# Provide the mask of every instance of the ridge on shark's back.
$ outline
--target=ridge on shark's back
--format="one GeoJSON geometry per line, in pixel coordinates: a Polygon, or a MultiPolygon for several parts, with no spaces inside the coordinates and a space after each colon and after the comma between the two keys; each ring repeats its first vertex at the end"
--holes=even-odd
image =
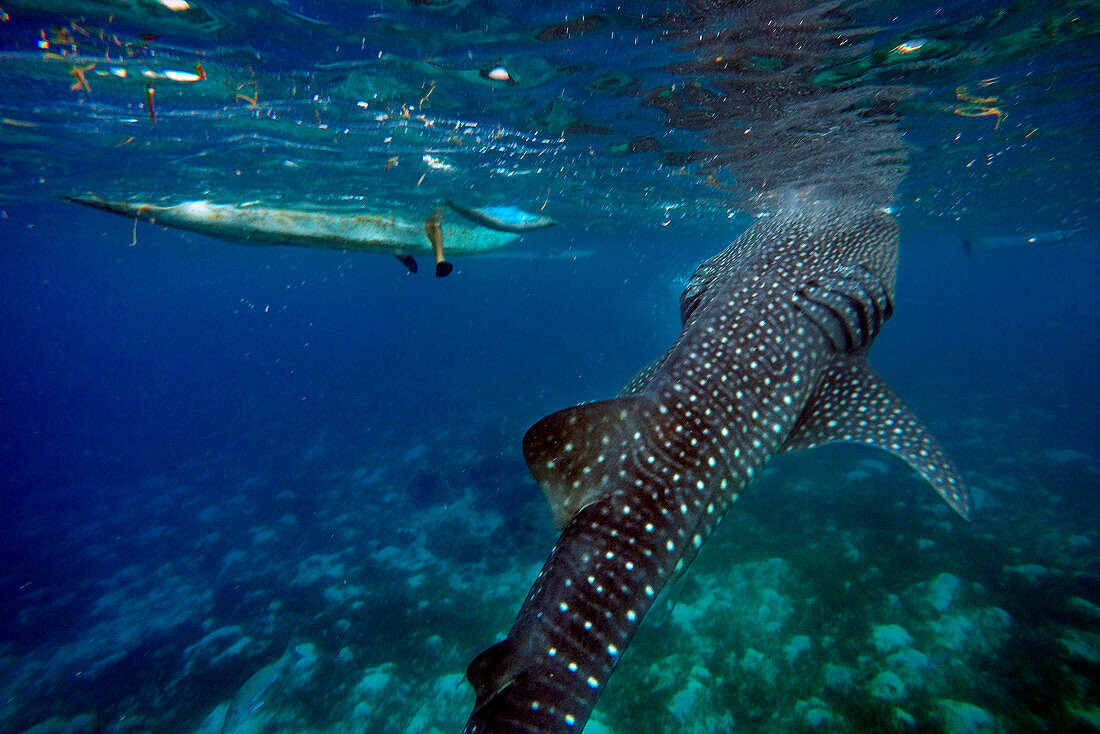
{"type": "Polygon", "coordinates": [[[669,351],[632,381],[618,398],[567,408],[544,418],[529,430],[522,445],[530,470],[546,494],[562,532],[506,638],[473,660],[467,674],[477,696],[466,734],[577,732],[582,729],[607,681],[651,604],[670,578],[689,564],[722,515],[773,454],[838,441],[858,442],[884,449],[909,463],[965,519],[971,502],[955,468],[923,426],[866,363],[865,353],[892,312],[899,232],[891,214],[879,207],[816,203],[758,220],[725,250],[699,267],[681,297],[682,333],[669,351]]]}

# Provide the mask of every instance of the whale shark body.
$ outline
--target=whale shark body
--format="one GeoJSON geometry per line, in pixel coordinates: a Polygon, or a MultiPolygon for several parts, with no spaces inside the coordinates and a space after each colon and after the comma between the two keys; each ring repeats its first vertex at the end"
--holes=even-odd
{"type": "Polygon", "coordinates": [[[681,296],[682,333],[669,351],[632,381],[618,398],[563,409],[536,423],[524,437],[523,450],[531,472],[547,496],[562,532],[506,638],[476,657],[466,673],[477,696],[466,734],[578,732],[582,729],[616,665],[657,594],[676,573],[687,566],[730,505],[773,454],[839,441],[858,442],[883,449],[905,460],[964,518],[972,504],[956,469],[929,433],[867,364],[866,352],[893,310],[898,236],[897,224],[885,209],[839,203],[814,205],[760,219],[725,250],[699,267],[681,296]]]}
{"type": "Polygon", "coordinates": [[[906,171],[909,149],[897,124],[904,101],[919,91],[885,74],[832,85],[822,73],[868,52],[866,40],[881,30],[865,25],[844,4],[825,0],[697,0],[673,5],[655,24],[662,30],[656,43],[673,45],[660,64],[673,78],[646,92],[641,104],[664,112],[671,130],[688,132],[700,145],[665,162],[690,167],[742,211],[765,212],[726,249],[697,268],[680,297],[682,332],[666,354],[637,375],[618,397],[559,410],[533,425],[522,444],[530,471],[547,496],[561,533],[506,637],[473,660],[466,673],[477,698],[465,729],[467,734],[580,732],[639,625],[661,590],[688,566],[719,520],[773,454],[835,442],[857,442],[882,449],[909,463],[964,519],[970,515],[971,501],[955,467],[927,431],[868,364],[866,353],[893,311],[899,229],[889,209],[906,171]]]}

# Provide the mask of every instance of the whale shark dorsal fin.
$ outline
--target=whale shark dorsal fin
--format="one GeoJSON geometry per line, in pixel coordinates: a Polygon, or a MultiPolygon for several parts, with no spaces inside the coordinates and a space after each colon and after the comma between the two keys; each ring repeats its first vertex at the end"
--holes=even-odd
{"type": "Polygon", "coordinates": [[[807,404],[783,446],[784,451],[800,450],[835,442],[854,442],[876,447],[899,457],[922,476],[959,515],[968,520],[972,505],[970,496],[954,464],[924,426],[861,356],[839,356],[826,367],[816,391],[807,404]]]}
{"type": "Polygon", "coordinates": [[[541,420],[529,429],[523,440],[523,453],[533,476],[543,490],[551,507],[557,525],[561,528],[579,511],[610,493],[610,467],[619,465],[625,452],[629,452],[637,439],[637,397],[621,397],[584,404],[560,410],[541,420]]]}

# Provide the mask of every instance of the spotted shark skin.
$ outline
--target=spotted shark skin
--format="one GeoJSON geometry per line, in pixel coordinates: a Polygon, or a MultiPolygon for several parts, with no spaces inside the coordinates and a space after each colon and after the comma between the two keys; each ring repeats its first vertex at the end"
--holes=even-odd
{"type": "Polygon", "coordinates": [[[531,471],[546,494],[562,532],[506,638],[477,657],[466,672],[477,697],[465,734],[580,732],[617,663],[662,587],[691,561],[725,512],[773,454],[838,441],[865,443],[892,452],[916,469],[962,517],[968,517],[972,503],[956,469],[927,431],[865,362],[865,353],[893,309],[899,229],[885,209],[822,205],[760,219],[722,253],[700,265],[681,297],[682,332],[667,354],[637,376],[618,398],[563,409],[536,423],[524,437],[524,452],[531,471]]]}

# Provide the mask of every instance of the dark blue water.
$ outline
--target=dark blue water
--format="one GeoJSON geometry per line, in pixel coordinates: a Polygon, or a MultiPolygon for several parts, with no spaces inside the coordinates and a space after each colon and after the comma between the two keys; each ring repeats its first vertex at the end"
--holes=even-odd
{"type": "MultiPolygon", "coordinates": [[[[0,153],[4,169],[29,182],[40,155],[45,188],[5,191],[0,238],[0,731],[450,731],[458,731],[474,699],[461,676],[472,657],[506,631],[557,531],[523,460],[519,442],[529,425],[557,408],[614,395],[636,371],[666,350],[679,332],[679,293],[695,266],[727,245],[750,220],[724,217],[709,191],[698,208],[681,178],[662,169],[650,194],[639,184],[655,164],[626,159],[616,177],[602,147],[588,164],[583,133],[553,151],[561,197],[558,226],[526,236],[522,252],[593,251],[578,258],[458,259],[451,277],[410,276],[391,256],[283,247],[248,247],[166,228],[131,221],[55,200],[56,194],[129,185],[94,174],[121,136],[104,112],[104,146],[66,163],[55,129],[0,153]],[[654,199],[678,204],[666,227],[654,199]]],[[[1100,729],[1100,411],[1100,325],[1094,89],[1069,86],[1027,108],[1026,89],[995,88],[1015,101],[1013,137],[994,141],[991,119],[950,116],[951,79],[935,113],[916,105],[905,135],[921,144],[899,196],[902,237],[895,315],[871,351],[871,362],[945,445],[977,497],[973,523],[963,523],[897,461],[868,449],[835,447],[778,459],[733,513],[627,654],[587,731],[1095,731],[1100,729]],[[962,239],[1062,229],[1074,234],[1053,246],[965,253],[962,239]],[[976,174],[950,142],[958,124],[965,143],[995,161],[976,174]],[[1035,123],[1050,137],[1025,137],[1035,123]]],[[[192,197],[204,184],[199,167],[135,172],[142,196],[192,197]]],[[[290,182],[248,167],[238,199],[266,184],[269,198],[308,199],[309,175],[289,170],[290,182]]],[[[1001,71],[1054,78],[1063,59],[1051,46],[1001,71]]],[[[411,185],[423,170],[405,163],[408,182],[367,200],[431,198],[411,185]]],[[[26,84],[3,89],[6,120],[33,107],[26,84]]],[[[533,210],[547,187],[541,182],[501,189],[533,210]]],[[[71,99],[65,67],[57,110],[95,117],[71,99]]],[[[347,9],[292,6],[293,12],[330,21],[347,9]]],[[[1082,31],[1062,38],[1094,53],[1094,36],[1082,31]]],[[[322,200],[341,187],[315,178],[322,200]]],[[[494,46],[483,39],[475,57],[492,59],[494,46]]],[[[15,21],[49,28],[53,16],[15,21]]],[[[553,90],[525,91],[549,103],[553,90]]]]}
{"type": "MultiPolygon", "coordinates": [[[[482,538],[451,561],[458,570],[508,552],[535,564],[552,536],[548,516],[517,452],[525,426],[551,410],[586,398],[608,395],[673,337],[677,316],[674,286],[665,273],[689,271],[689,259],[655,254],[672,234],[664,228],[635,246],[644,259],[602,254],[582,262],[466,261],[448,281],[409,276],[387,258],[285,249],[227,247],[216,241],[143,227],[136,247],[128,247],[128,224],[97,213],[31,206],[10,211],[5,224],[3,282],[5,649],[18,660],[74,642],[99,617],[96,586],[139,558],[142,572],[198,555],[209,568],[186,572],[218,597],[217,624],[250,627],[259,611],[241,597],[285,598],[269,567],[260,579],[212,574],[233,542],[194,548],[210,529],[275,523],[289,509],[299,517],[284,553],[266,563],[289,567],[333,543],[324,513],[325,495],[358,468],[387,471],[383,491],[418,493],[410,513],[471,488],[478,506],[531,522],[529,535],[482,538]],[[245,496],[245,515],[203,523],[195,516],[233,496],[245,496]],[[428,448],[412,462],[401,458],[414,445],[428,448]],[[289,488],[297,495],[282,504],[273,498],[289,488]],[[152,526],[161,529],[156,540],[140,537],[152,526]]],[[[1096,537],[1097,430],[1095,254],[1087,240],[1030,252],[994,252],[973,260],[916,221],[904,236],[897,314],[872,352],[876,367],[940,435],[980,496],[974,524],[951,527],[941,543],[966,547],[982,536],[995,557],[1021,545],[1064,544],[1064,537],[1096,537]],[[1036,523],[1022,529],[986,506],[991,500],[1036,523]]],[[[162,701],[146,714],[181,727],[233,692],[250,671],[314,628],[305,610],[268,633],[270,639],[215,680],[200,675],[198,699],[162,701]]],[[[749,499],[784,528],[790,483],[812,479],[828,489],[810,508],[825,515],[838,477],[876,454],[853,449],[841,459],[805,457],[749,499]]],[[[406,647],[406,633],[438,634],[471,651],[484,641],[445,620],[421,620],[390,609],[403,622],[364,634],[365,659],[406,647]]],[[[95,714],[151,707],[131,700],[151,654],[143,650],[138,661],[119,663],[118,680],[89,684],[81,710],[95,714]]],[[[185,648],[203,636],[199,617],[132,644],[164,647],[158,680],[176,680],[185,648]]],[[[893,466],[896,501],[922,501],[915,514],[933,509],[931,494],[893,466]]],[[[385,526],[368,524],[350,548],[401,538],[401,512],[385,526]]],[[[30,688],[50,697],[74,673],[55,661],[30,688]]],[[[1027,637],[1064,619],[1064,608],[1017,621],[1014,633],[1027,637]]],[[[1088,584],[1090,545],[1060,575],[1058,585],[1088,584]]],[[[892,504],[889,497],[863,497],[848,530],[892,504]]],[[[791,553],[820,531],[808,524],[774,552],[791,553]]],[[[13,722],[54,709],[30,700],[13,712],[13,722]]],[[[971,558],[932,566],[968,580],[971,558]]],[[[1005,584],[1002,557],[983,572],[1005,584]]],[[[76,662],[84,666],[117,646],[112,642],[76,662]]],[[[409,605],[435,596],[428,588],[401,601],[409,605]]],[[[733,541],[735,552],[751,559],[755,547],[733,541]]],[[[901,533],[913,517],[887,516],[901,533]]],[[[338,501],[357,502],[358,489],[338,501]]]]}
{"type": "MultiPolygon", "coordinates": [[[[439,414],[455,417],[484,402],[520,407],[515,424],[520,427],[555,405],[611,392],[675,336],[678,288],[695,263],[724,245],[718,238],[669,257],[658,252],[676,234],[668,229],[631,235],[640,239],[618,245],[625,250],[576,261],[463,261],[457,279],[442,281],[407,276],[384,258],[289,249],[228,248],[214,240],[143,226],[137,247],[127,247],[127,225],[110,217],[61,204],[9,210],[5,226],[4,277],[5,472],[9,478],[78,481],[105,471],[114,476],[165,470],[195,453],[253,441],[267,420],[279,420],[286,440],[309,443],[319,423],[355,433],[405,425],[429,431],[439,414]]],[[[965,255],[955,233],[913,223],[903,242],[898,314],[875,348],[876,364],[893,382],[908,379],[942,407],[958,406],[978,392],[1042,396],[1051,406],[1083,405],[1094,392],[1097,350],[1096,259],[1088,232],[1059,247],[965,255]]],[[[1095,416],[1085,411],[1057,442],[1092,449],[1096,434],[1082,431],[1095,416]]]]}

